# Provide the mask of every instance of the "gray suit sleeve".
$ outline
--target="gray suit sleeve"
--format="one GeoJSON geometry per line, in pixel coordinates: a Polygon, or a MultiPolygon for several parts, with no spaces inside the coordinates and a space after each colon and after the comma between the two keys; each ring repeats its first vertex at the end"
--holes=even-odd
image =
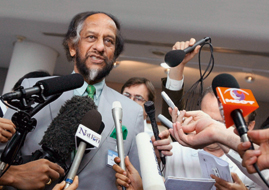
{"type": "MultiPolygon", "coordinates": [[[[139,173],[141,176],[140,165],[138,154],[138,151],[136,142],[136,138],[134,138],[133,137],[132,142],[131,148],[128,154],[130,161],[132,164],[136,169],[139,173]]],[[[136,124],[135,126],[137,130],[137,134],[136,135],[139,133],[144,132],[144,127],[143,112],[139,112],[139,113],[136,120],[136,124]]]]}

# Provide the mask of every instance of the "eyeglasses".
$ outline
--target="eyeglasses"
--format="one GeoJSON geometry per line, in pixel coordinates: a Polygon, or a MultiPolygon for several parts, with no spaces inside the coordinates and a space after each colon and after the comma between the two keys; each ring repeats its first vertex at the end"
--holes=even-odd
{"type": "Polygon", "coordinates": [[[132,99],[133,96],[133,100],[138,103],[143,103],[147,101],[140,95],[133,95],[127,92],[124,92],[123,95],[131,99],[132,99]]]}

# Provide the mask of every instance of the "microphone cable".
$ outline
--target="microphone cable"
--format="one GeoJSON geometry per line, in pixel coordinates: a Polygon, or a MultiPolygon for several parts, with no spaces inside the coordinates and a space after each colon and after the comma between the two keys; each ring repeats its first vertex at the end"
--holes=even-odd
{"type": "Polygon", "coordinates": [[[203,81],[210,75],[214,67],[214,63],[213,46],[211,43],[211,39],[210,37],[209,42],[204,43],[201,47],[199,51],[198,57],[199,73],[200,77],[187,91],[182,97],[180,101],[181,102],[186,96],[185,106],[186,108],[184,109],[188,110],[192,110],[197,109],[197,106],[200,106],[202,96],[204,87],[203,85],[203,81]],[[210,58],[206,68],[204,72],[202,72],[201,57],[201,51],[204,46],[205,45],[209,45],[210,53],[210,58]],[[195,92],[197,92],[198,91],[199,98],[195,98],[195,92]],[[200,88],[198,89],[197,90],[197,86],[198,88],[200,83],[200,88]]]}

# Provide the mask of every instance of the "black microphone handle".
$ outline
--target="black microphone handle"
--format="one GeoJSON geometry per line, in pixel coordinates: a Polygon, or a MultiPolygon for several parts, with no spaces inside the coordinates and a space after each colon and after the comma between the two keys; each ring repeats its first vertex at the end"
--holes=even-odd
{"type": "Polygon", "coordinates": [[[248,128],[245,121],[241,111],[240,109],[236,109],[231,112],[231,116],[233,120],[237,130],[241,138],[241,141],[244,142],[250,141],[247,135],[248,129],[248,128]]]}
{"type": "Polygon", "coordinates": [[[210,37],[206,37],[196,42],[193,46],[188,47],[182,51],[186,52],[184,53],[186,54],[192,52],[198,45],[202,45],[203,44],[207,41],[210,40],[210,37]]]}
{"type": "MultiPolygon", "coordinates": [[[[148,114],[150,119],[154,135],[156,141],[159,140],[161,140],[159,136],[159,131],[155,117],[154,112],[149,114],[148,114]]],[[[164,156],[161,152],[161,150],[159,150],[160,158],[163,164],[165,165],[166,161],[164,156]]]]}
{"type": "Polygon", "coordinates": [[[159,135],[159,131],[156,121],[154,114],[155,113],[150,113],[152,114],[148,114],[148,115],[150,119],[154,135],[155,139],[156,140],[160,140],[160,137],[157,135],[159,135]]]}

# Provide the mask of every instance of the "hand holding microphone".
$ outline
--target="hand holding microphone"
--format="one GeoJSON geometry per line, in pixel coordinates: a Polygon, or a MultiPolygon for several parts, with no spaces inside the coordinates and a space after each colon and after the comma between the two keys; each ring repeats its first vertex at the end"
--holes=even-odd
{"type": "Polygon", "coordinates": [[[244,142],[249,141],[247,134],[248,128],[244,119],[244,117],[259,107],[251,91],[246,89],[239,89],[239,85],[236,80],[232,75],[223,73],[215,77],[212,82],[212,87],[216,97],[217,97],[220,104],[220,110],[225,120],[225,123],[227,128],[235,124],[237,130],[241,138],[241,141],[244,142]]]}
{"type": "Polygon", "coordinates": [[[77,175],[77,172],[85,152],[87,146],[90,148],[94,147],[98,147],[101,141],[101,134],[104,128],[104,126],[102,123],[102,118],[100,113],[96,110],[90,110],[90,111],[86,113],[84,117],[83,117],[77,130],[76,135],[80,140],[80,142],[74,159],[72,163],[72,165],[67,176],[66,182],[65,189],[69,187],[73,182],[74,177],[77,175]]]}
{"type": "MultiPolygon", "coordinates": [[[[171,67],[175,67],[179,65],[184,59],[186,55],[187,54],[195,50],[195,48],[199,45],[203,45],[203,44],[212,39],[209,37],[205,37],[205,38],[200,40],[194,44],[193,43],[194,39],[192,39],[190,40],[192,45],[192,46],[185,48],[184,50],[178,49],[170,51],[165,55],[165,63],[166,63],[171,67]]],[[[188,62],[195,54],[191,56],[186,62],[188,62]]],[[[197,52],[195,53],[198,53],[198,48],[197,50],[196,48],[197,52]]]]}
{"type": "MultiPolygon", "coordinates": [[[[121,103],[118,101],[114,101],[112,105],[112,114],[116,130],[117,140],[117,144],[118,154],[121,161],[120,162],[120,167],[124,170],[125,170],[125,166],[124,159],[125,158],[124,151],[123,137],[122,130],[122,116],[123,116],[121,103]]],[[[125,187],[122,188],[125,189],[125,187]]]]}
{"type": "Polygon", "coordinates": [[[121,187],[122,186],[126,187],[127,190],[129,189],[134,190],[143,190],[143,186],[141,177],[138,172],[134,167],[130,161],[128,155],[127,157],[126,155],[125,160],[126,171],[124,170],[118,165],[121,161],[119,157],[115,157],[114,162],[118,164],[113,164],[113,168],[116,173],[116,183],[117,187],[121,187]]]}
{"type": "MultiPolygon", "coordinates": [[[[150,119],[154,135],[155,139],[156,140],[160,140],[159,133],[159,131],[155,117],[155,107],[153,102],[152,101],[148,101],[144,104],[145,110],[150,119]]],[[[165,159],[164,155],[162,154],[160,150],[159,151],[160,158],[163,164],[165,165],[166,162],[165,159]]]]}

